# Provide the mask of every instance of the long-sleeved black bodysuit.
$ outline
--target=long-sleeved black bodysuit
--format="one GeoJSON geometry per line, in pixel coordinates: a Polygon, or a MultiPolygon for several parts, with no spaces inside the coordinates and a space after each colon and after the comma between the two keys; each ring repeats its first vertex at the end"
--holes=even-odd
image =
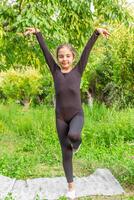
{"type": "Polygon", "coordinates": [[[89,54],[94,44],[97,39],[99,34],[97,30],[96,29],[87,43],[83,51],[79,61],[76,65],[70,72],[66,73],[62,73],[60,68],[53,58],[47,47],[42,36],[40,32],[36,33],[36,36],[44,55],[53,77],[55,89],[56,99],[56,107],[55,111],[56,115],[56,125],[59,139],[61,147],[62,153],[63,162],[63,166],[67,180],[68,183],[73,181],[73,176],[72,157],[73,153],[72,148],[73,145],[73,148],[77,149],[81,142],[81,131],[83,126],[83,122],[84,120],[82,106],[81,107],[80,86],[81,78],[84,70],[87,63],[89,54]]]}

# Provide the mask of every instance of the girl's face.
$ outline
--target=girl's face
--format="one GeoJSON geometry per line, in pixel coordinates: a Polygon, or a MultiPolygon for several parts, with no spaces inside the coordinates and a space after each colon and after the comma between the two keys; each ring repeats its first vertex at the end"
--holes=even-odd
{"type": "Polygon", "coordinates": [[[72,64],[74,60],[74,56],[72,52],[68,47],[63,47],[59,49],[58,54],[58,61],[62,69],[68,70],[69,69],[72,67],[72,64]]]}

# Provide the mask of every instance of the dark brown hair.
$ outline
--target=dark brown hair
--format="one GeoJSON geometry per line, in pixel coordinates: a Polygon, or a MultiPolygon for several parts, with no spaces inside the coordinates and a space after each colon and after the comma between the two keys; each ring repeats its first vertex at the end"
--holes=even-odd
{"type": "Polygon", "coordinates": [[[56,56],[58,60],[58,53],[61,48],[66,47],[71,51],[75,59],[76,55],[76,51],[74,47],[70,44],[65,44],[67,43],[63,44],[62,44],[57,47],[56,52],[56,56]]]}

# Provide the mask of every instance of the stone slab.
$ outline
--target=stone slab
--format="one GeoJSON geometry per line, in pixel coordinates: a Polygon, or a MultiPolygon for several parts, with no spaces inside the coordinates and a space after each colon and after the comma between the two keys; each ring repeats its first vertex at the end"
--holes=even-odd
{"type": "MultiPolygon", "coordinates": [[[[23,180],[19,180],[8,178],[9,177],[0,176],[0,200],[4,200],[5,195],[9,192],[11,192],[15,200],[35,200],[37,196],[42,200],[55,200],[60,198],[60,197],[65,195],[67,191],[67,183],[65,177],[43,178],[39,178],[23,180]]],[[[74,178],[74,180],[76,188],[76,197],[80,197],[96,195],[106,195],[110,196],[115,195],[120,195],[125,193],[125,192],[119,183],[108,169],[97,169],[94,173],[87,177],[83,177],[79,178],[78,177],[74,178]]]]}
{"type": "Polygon", "coordinates": [[[12,179],[8,177],[6,177],[2,175],[0,175],[0,200],[3,199],[4,199],[5,195],[6,197],[7,195],[12,189],[16,179],[12,179]]]}

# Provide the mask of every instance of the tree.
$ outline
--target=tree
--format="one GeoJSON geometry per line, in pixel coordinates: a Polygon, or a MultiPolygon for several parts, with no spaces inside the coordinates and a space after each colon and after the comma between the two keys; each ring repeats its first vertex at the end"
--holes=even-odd
{"type": "Polygon", "coordinates": [[[108,27],[115,22],[120,21],[126,24],[130,24],[131,18],[127,11],[123,8],[123,4],[120,4],[120,1],[115,0],[107,1],[93,0],[95,1],[87,0],[61,0],[63,1],[55,0],[45,0],[47,1],[39,0],[38,2],[34,0],[17,0],[12,3],[8,3],[8,0],[3,0],[5,1],[0,2],[1,12],[0,19],[1,29],[1,48],[2,46],[1,54],[2,60],[1,64],[1,68],[5,69],[7,67],[18,65],[29,65],[39,66],[40,62],[37,55],[38,53],[37,43],[33,37],[26,38],[20,33],[24,32],[25,28],[30,26],[39,27],[43,33],[50,49],[54,50],[56,46],[60,43],[65,42],[69,42],[73,44],[77,49],[82,49],[89,36],[95,27],[99,25],[107,25],[108,27]],[[91,8],[94,6],[94,13],[91,8]]]}

